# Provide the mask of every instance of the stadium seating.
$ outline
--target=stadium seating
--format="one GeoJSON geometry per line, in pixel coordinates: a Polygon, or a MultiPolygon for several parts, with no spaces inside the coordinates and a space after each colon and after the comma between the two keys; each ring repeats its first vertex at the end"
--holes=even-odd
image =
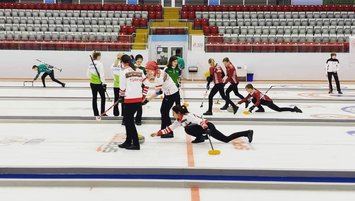
{"type": "MultiPolygon", "coordinates": [[[[149,19],[162,18],[162,7],[159,5],[148,5],[96,4],[53,4],[31,3],[0,3],[0,40],[5,41],[13,41],[15,45],[10,45],[6,44],[1,46],[16,49],[22,47],[22,43],[28,49],[37,47],[42,44],[44,49],[66,48],[83,49],[80,44],[91,42],[105,42],[104,44],[111,42],[112,44],[119,43],[132,43],[132,35],[137,27],[147,28],[149,19]],[[48,47],[43,44],[49,44],[54,42],[59,44],[62,40],[64,42],[69,41],[80,45],[71,46],[65,43],[62,45],[48,47]],[[123,34],[129,35],[129,41],[126,36],[122,41],[121,39],[123,34]],[[36,44],[29,44],[29,40],[36,44]]],[[[121,47],[112,45],[110,48],[121,47]]]]}
{"type": "MultiPolygon", "coordinates": [[[[249,5],[245,6],[241,5],[224,5],[220,6],[192,5],[186,5],[182,7],[181,17],[187,19],[194,19],[194,29],[202,29],[207,38],[215,38],[216,34],[223,36],[223,41],[216,41],[207,39],[208,42],[214,41],[217,48],[213,48],[213,42],[212,43],[212,48],[205,48],[208,50],[216,50],[223,42],[228,47],[228,43],[255,43],[251,50],[259,52],[268,50],[264,46],[271,46],[268,51],[280,51],[285,48],[275,48],[275,43],[307,43],[316,46],[315,43],[323,43],[328,44],[328,47],[336,48],[338,47],[327,43],[339,43],[343,45],[349,42],[349,36],[355,35],[355,6],[351,5],[333,5],[311,6],[291,6],[287,5],[279,6],[272,5],[266,6],[249,5]]],[[[326,48],[312,48],[305,47],[297,48],[297,51],[305,52],[320,51],[326,48]]],[[[228,51],[228,48],[223,48],[222,51],[228,51]]],[[[286,48],[288,50],[294,50],[294,48],[286,48]]],[[[347,52],[347,47],[342,49],[347,52]]]]}

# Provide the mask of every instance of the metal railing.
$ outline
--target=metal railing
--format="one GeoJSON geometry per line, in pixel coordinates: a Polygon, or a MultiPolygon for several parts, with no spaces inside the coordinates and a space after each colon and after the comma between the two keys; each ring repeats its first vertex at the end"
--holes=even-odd
{"type": "Polygon", "coordinates": [[[94,50],[105,51],[128,51],[132,49],[133,43],[129,42],[105,42],[99,41],[101,42],[91,41],[19,41],[13,40],[15,41],[10,41],[4,40],[6,41],[0,41],[0,49],[17,50],[42,50],[77,51],[90,51],[94,50]]]}

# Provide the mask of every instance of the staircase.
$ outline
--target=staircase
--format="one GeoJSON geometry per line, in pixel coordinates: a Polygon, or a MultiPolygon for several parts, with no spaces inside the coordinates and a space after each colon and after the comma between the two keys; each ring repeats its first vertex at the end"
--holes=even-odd
{"type": "Polygon", "coordinates": [[[148,41],[147,40],[149,32],[149,29],[136,29],[136,33],[134,38],[134,42],[132,48],[132,49],[137,50],[142,50],[146,49],[146,45],[148,41]]]}
{"type": "MultiPolygon", "coordinates": [[[[152,22],[150,26],[150,27],[154,28],[161,27],[159,28],[178,27],[186,27],[188,28],[188,32],[189,34],[198,35],[203,35],[203,31],[201,30],[194,30],[193,27],[193,22],[179,22],[180,15],[179,12],[180,8],[163,8],[164,15],[163,16],[163,20],[161,21],[152,22]]],[[[146,47],[147,39],[149,34],[149,30],[148,28],[146,29],[136,29],[136,34],[134,38],[134,43],[132,47],[132,49],[137,50],[142,50],[146,49],[146,47]]]]}

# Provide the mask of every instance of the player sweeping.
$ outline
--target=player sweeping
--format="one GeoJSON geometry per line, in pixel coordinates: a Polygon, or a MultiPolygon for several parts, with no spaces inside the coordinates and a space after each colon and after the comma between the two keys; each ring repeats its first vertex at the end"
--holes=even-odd
{"type": "Polygon", "coordinates": [[[220,141],[227,143],[237,138],[242,137],[247,137],[250,143],[253,139],[253,130],[250,130],[239,132],[234,133],[228,136],[224,135],[224,134],[217,130],[214,124],[196,115],[190,113],[185,106],[176,105],[172,109],[173,115],[176,120],[175,122],[166,128],[159,131],[151,134],[152,137],[165,135],[165,134],[169,133],[181,125],[185,128],[185,132],[190,135],[196,137],[191,143],[199,143],[204,142],[207,137],[206,133],[207,134],[220,141]]]}
{"type": "Polygon", "coordinates": [[[238,102],[238,106],[243,103],[250,100],[251,98],[254,105],[249,108],[249,112],[251,112],[252,113],[256,106],[259,109],[254,112],[265,112],[264,107],[263,109],[262,105],[268,106],[271,109],[280,112],[288,111],[293,112],[302,113],[302,110],[295,106],[294,108],[282,107],[281,108],[274,104],[271,98],[266,95],[262,94],[258,89],[254,88],[252,84],[247,84],[245,88],[248,93],[249,93],[247,97],[238,102]]]}
{"type": "MultiPolygon", "coordinates": [[[[159,69],[158,64],[154,61],[149,61],[146,65],[147,77],[149,81],[155,84],[156,93],[151,96],[144,101],[144,104],[148,103],[151,100],[155,98],[163,93],[164,95],[160,109],[161,117],[161,130],[172,124],[169,113],[174,103],[178,101],[180,97],[179,96],[179,91],[176,85],[170,76],[166,72],[159,69]]],[[[172,131],[160,137],[162,138],[173,138],[174,136],[172,131]]]]}
{"type": "Polygon", "coordinates": [[[130,61],[132,59],[127,55],[123,55],[121,59],[124,67],[127,67],[122,72],[120,76],[120,102],[124,102],[124,114],[126,134],[127,136],[125,142],[119,145],[120,148],[124,148],[130,150],[140,150],[138,135],[135,124],[134,119],[134,115],[138,109],[142,107],[142,102],[144,101],[149,88],[148,86],[149,82],[144,75],[143,71],[139,69],[130,61]],[[142,84],[144,89],[142,91],[142,84]]]}
{"type": "Polygon", "coordinates": [[[106,116],[108,115],[102,113],[106,112],[105,111],[105,98],[106,84],[103,64],[100,61],[101,57],[101,53],[99,52],[94,51],[92,55],[93,61],[89,65],[87,72],[87,76],[89,77],[90,81],[90,85],[92,93],[92,105],[94,116],[95,116],[97,120],[99,120],[101,115],[99,114],[103,114],[104,115],[101,116],[106,116]],[[98,112],[97,103],[97,93],[99,93],[101,98],[101,113],[98,112]]]}
{"type": "MultiPolygon", "coordinates": [[[[223,62],[226,68],[227,72],[227,76],[225,79],[225,83],[227,83],[229,82],[230,84],[226,91],[226,95],[229,100],[230,98],[230,93],[233,91],[235,95],[241,99],[245,98],[239,93],[238,89],[239,79],[237,74],[236,69],[227,56],[223,60],[223,62]]],[[[227,110],[229,105],[229,104],[227,101],[226,104],[221,108],[219,109],[223,110],[227,110]]],[[[249,102],[246,102],[246,109],[248,106],[249,102]]]]}
{"type": "Polygon", "coordinates": [[[36,77],[35,75],[34,81],[37,80],[37,79],[42,72],[44,74],[41,76],[42,84],[43,82],[43,87],[46,87],[45,78],[48,76],[50,76],[51,80],[61,85],[63,86],[61,87],[65,87],[65,83],[63,83],[56,79],[54,75],[54,71],[53,68],[55,67],[48,65],[44,64],[40,64],[37,66],[38,65],[33,65],[32,69],[37,72],[36,77]]]}
{"type": "Polygon", "coordinates": [[[217,94],[215,93],[219,92],[222,98],[226,101],[226,105],[231,104],[235,114],[237,111],[237,106],[231,101],[229,97],[226,96],[224,92],[224,88],[225,84],[224,85],[223,80],[224,74],[222,68],[216,63],[215,63],[214,59],[210,58],[208,62],[210,66],[209,71],[209,77],[207,77],[207,85],[206,87],[208,91],[210,88],[210,84],[213,80],[214,84],[214,85],[209,95],[209,104],[208,111],[207,111],[202,115],[212,115],[213,97],[217,94]]]}

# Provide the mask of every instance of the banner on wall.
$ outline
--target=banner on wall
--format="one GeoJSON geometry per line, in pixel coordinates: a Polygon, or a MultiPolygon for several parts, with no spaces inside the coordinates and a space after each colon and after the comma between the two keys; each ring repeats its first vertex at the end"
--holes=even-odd
{"type": "Polygon", "coordinates": [[[56,2],[56,0],[43,0],[43,3],[50,4],[55,4],[56,2]]]}
{"type": "Polygon", "coordinates": [[[209,0],[208,3],[208,5],[220,5],[220,0],[209,0]]]}
{"type": "Polygon", "coordinates": [[[323,4],[323,0],[292,0],[291,3],[293,5],[321,5],[323,4]]]}
{"type": "Polygon", "coordinates": [[[138,0],[127,0],[127,4],[134,5],[138,4],[138,0]]]}
{"type": "Polygon", "coordinates": [[[191,50],[194,51],[204,51],[204,45],[205,47],[204,40],[205,39],[204,36],[196,35],[192,35],[191,42],[191,50]]]}

